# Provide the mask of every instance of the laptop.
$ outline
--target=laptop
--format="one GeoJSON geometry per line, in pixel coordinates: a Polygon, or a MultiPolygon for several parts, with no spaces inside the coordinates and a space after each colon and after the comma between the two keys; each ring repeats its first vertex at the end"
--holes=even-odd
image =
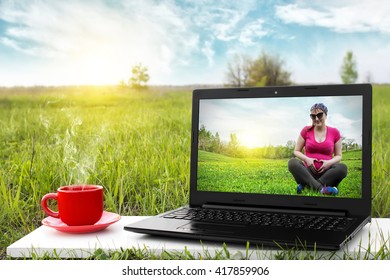
{"type": "Polygon", "coordinates": [[[336,250],[341,248],[371,221],[371,176],[372,88],[370,84],[354,84],[350,85],[322,85],[274,87],[199,89],[193,90],[192,109],[192,129],[189,204],[179,208],[124,226],[125,230],[143,234],[247,244],[266,247],[293,248],[336,250]],[[321,155],[313,156],[313,146],[326,142],[328,146],[324,149],[330,158],[322,161],[321,155]],[[304,164],[301,157],[306,154],[317,160],[309,166],[304,164]],[[342,158],[325,168],[325,161],[335,158],[336,154],[342,158]],[[296,166],[299,171],[290,167],[296,166]]]}

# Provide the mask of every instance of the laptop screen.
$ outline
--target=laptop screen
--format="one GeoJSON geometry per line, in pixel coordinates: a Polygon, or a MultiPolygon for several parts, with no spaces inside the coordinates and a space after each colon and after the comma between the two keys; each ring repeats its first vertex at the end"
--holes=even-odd
{"type": "Polygon", "coordinates": [[[210,192],[310,196],[356,198],[362,198],[362,173],[363,97],[359,95],[347,95],[345,96],[312,96],[288,97],[203,99],[199,100],[197,175],[197,192],[210,192]]]}

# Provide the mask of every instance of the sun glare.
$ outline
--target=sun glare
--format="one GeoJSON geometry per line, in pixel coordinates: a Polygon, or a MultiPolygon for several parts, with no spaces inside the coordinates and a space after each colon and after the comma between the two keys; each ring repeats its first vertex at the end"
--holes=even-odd
{"type": "Polygon", "coordinates": [[[255,134],[256,133],[246,132],[241,134],[240,134],[237,136],[241,146],[244,146],[248,148],[252,148],[259,147],[260,145],[260,144],[255,134]]]}
{"type": "Polygon", "coordinates": [[[98,85],[110,83],[110,75],[111,77],[110,70],[115,71],[110,63],[107,58],[95,55],[93,56],[89,56],[85,58],[80,61],[80,66],[76,72],[80,80],[83,80],[90,84],[98,85]]]}

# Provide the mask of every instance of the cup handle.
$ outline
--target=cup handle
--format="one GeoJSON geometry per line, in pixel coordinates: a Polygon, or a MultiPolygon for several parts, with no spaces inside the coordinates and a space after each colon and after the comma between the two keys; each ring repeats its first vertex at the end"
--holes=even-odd
{"type": "Polygon", "coordinates": [[[54,199],[58,201],[57,193],[49,193],[45,195],[44,195],[41,201],[41,205],[43,209],[46,213],[46,214],[55,218],[59,218],[60,217],[59,212],[56,212],[52,210],[48,207],[47,202],[50,199],[54,199]]]}

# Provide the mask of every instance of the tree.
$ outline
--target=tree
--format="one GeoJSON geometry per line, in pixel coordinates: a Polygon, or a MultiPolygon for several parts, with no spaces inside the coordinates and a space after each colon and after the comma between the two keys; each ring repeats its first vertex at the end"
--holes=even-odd
{"type": "Polygon", "coordinates": [[[352,149],[355,148],[356,145],[354,144],[355,140],[356,139],[347,138],[343,137],[342,139],[342,143],[343,147],[345,150],[347,152],[352,149]]]}
{"type": "Polygon", "coordinates": [[[290,79],[291,73],[283,69],[284,62],[278,55],[271,55],[264,52],[257,58],[253,60],[247,57],[236,55],[233,61],[228,64],[227,80],[229,85],[237,87],[246,86],[264,86],[285,85],[289,85],[292,83],[290,79]]]}
{"type": "Polygon", "coordinates": [[[277,55],[270,55],[264,52],[252,62],[249,68],[250,69],[248,82],[248,86],[276,86],[274,85],[282,86],[289,85],[292,83],[290,79],[291,73],[283,69],[284,61],[277,55]]]}
{"type": "Polygon", "coordinates": [[[367,72],[365,79],[365,82],[368,83],[372,83],[373,81],[372,75],[371,72],[367,72]]]}
{"type": "Polygon", "coordinates": [[[202,125],[198,133],[198,145],[199,149],[207,151],[209,151],[210,145],[211,147],[212,133],[209,131],[208,131],[204,125],[202,125]]]}
{"type": "Polygon", "coordinates": [[[212,152],[217,153],[221,153],[222,148],[223,146],[218,132],[216,132],[216,133],[212,140],[211,147],[212,152]]]}
{"type": "Polygon", "coordinates": [[[229,86],[240,87],[246,86],[247,84],[248,77],[249,73],[249,69],[248,69],[250,60],[249,58],[242,55],[240,55],[236,54],[231,62],[228,63],[228,71],[226,75],[228,83],[229,86]]]}
{"type": "Polygon", "coordinates": [[[286,155],[284,156],[289,157],[293,157],[294,152],[296,144],[296,141],[292,140],[288,140],[286,146],[286,155]]]}
{"type": "Polygon", "coordinates": [[[358,77],[357,66],[355,58],[352,51],[348,51],[345,56],[343,60],[343,64],[342,64],[340,72],[342,81],[345,84],[350,84],[355,83],[358,77]]]}
{"type": "Polygon", "coordinates": [[[238,155],[239,146],[239,142],[236,134],[232,133],[230,135],[230,142],[228,144],[228,151],[229,155],[233,157],[237,157],[238,155]]]}
{"type": "Polygon", "coordinates": [[[123,89],[127,87],[126,82],[124,80],[120,80],[118,84],[118,87],[121,89],[123,89]]]}
{"type": "Polygon", "coordinates": [[[139,89],[148,87],[147,86],[147,82],[149,81],[150,77],[148,73],[148,68],[139,63],[132,68],[132,76],[129,80],[129,83],[131,87],[139,89]]]}

